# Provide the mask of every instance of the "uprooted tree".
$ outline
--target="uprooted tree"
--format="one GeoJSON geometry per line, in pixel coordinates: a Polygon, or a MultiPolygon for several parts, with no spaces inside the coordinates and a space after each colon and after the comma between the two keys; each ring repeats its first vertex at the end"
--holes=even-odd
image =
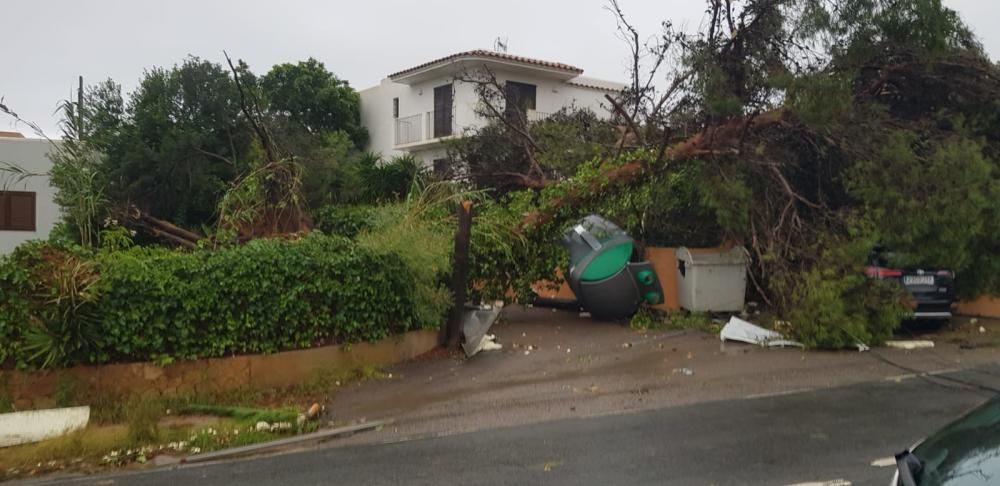
{"type": "MultiPolygon", "coordinates": [[[[504,249],[515,257],[483,253],[478,262],[519,290],[527,282],[547,275],[560,262],[558,251],[540,251],[536,245],[554,246],[558,232],[571,220],[590,210],[646,212],[655,201],[630,196],[679,175],[696,188],[697,206],[690,214],[711,215],[703,225],[716,231],[717,240],[742,244],[750,250],[753,293],[792,326],[788,331],[811,345],[837,346],[884,340],[898,323],[900,293],[897,288],[864,278],[859,268],[876,241],[894,247],[913,264],[947,266],[959,272],[960,289],[966,296],[999,291],[1000,161],[998,98],[1000,71],[991,63],[957,15],[934,0],[753,0],[741,1],[707,0],[709,24],[695,35],[676,32],[670,25],[651,43],[643,43],[616,2],[610,6],[634,55],[632,83],[614,103],[615,113],[642,148],[597,160],[568,181],[547,186],[536,194],[511,199],[496,215],[514,225],[527,246],[504,249]],[[665,82],[653,82],[660,70],[665,70],[665,82]]],[[[679,226],[687,224],[684,211],[675,214],[679,226]]]]}

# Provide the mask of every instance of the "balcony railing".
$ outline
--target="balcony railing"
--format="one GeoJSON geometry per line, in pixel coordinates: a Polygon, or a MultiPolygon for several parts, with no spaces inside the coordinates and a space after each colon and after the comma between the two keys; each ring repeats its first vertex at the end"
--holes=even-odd
{"type": "Polygon", "coordinates": [[[413,143],[421,141],[423,132],[422,127],[422,123],[424,115],[419,114],[395,119],[395,145],[401,145],[413,143]]]}
{"type": "Polygon", "coordinates": [[[416,143],[424,141],[432,141],[443,137],[450,136],[456,133],[454,118],[453,113],[449,113],[448,116],[451,126],[449,127],[437,127],[435,117],[435,111],[429,111],[424,113],[396,119],[395,124],[395,145],[403,145],[416,143]]]}
{"type": "Polygon", "coordinates": [[[527,110],[526,118],[528,122],[536,122],[541,121],[551,116],[551,113],[541,112],[534,110],[527,110]]]}

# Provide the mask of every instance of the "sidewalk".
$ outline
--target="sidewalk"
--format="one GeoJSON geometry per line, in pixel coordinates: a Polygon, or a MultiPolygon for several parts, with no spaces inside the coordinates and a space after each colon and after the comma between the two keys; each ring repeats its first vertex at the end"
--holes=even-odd
{"type": "MultiPolygon", "coordinates": [[[[337,441],[337,445],[401,440],[541,422],[565,418],[613,414],[729,399],[758,397],[874,381],[916,379],[911,373],[881,361],[874,353],[804,351],[796,349],[766,349],[735,343],[721,344],[717,336],[691,332],[665,331],[638,332],[619,325],[579,318],[575,313],[509,307],[492,331],[504,346],[502,351],[484,352],[470,359],[449,358],[405,363],[391,369],[392,379],[364,383],[342,389],[328,408],[335,421],[395,419],[394,427],[337,441]]],[[[909,351],[878,349],[876,353],[898,364],[925,372],[938,372],[1000,362],[1000,347],[986,346],[963,350],[956,332],[944,333],[934,350],[909,351]]],[[[988,333],[1000,336],[1000,323],[990,321],[988,333]]]]}

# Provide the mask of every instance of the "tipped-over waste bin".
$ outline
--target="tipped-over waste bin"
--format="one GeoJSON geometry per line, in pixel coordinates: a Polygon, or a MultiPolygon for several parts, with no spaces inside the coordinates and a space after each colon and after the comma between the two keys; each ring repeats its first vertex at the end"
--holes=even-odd
{"type": "Polygon", "coordinates": [[[577,297],[578,303],[596,319],[615,320],[627,318],[635,314],[642,303],[657,304],[663,302],[663,293],[653,266],[649,262],[633,261],[635,242],[627,233],[616,225],[596,215],[589,215],[564,233],[563,243],[570,253],[571,266],[567,275],[567,281],[577,297]]]}

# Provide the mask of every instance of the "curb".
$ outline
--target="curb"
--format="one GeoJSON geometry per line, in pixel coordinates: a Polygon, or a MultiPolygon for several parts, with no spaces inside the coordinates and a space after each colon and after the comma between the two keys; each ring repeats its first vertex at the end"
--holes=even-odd
{"type": "Polygon", "coordinates": [[[310,433],[273,441],[188,456],[180,461],[181,464],[190,464],[229,459],[250,455],[262,453],[292,445],[300,445],[312,442],[317,442],[356,433],[380,429],[395,422],[391,420],[376,421],[310,433]]]}

